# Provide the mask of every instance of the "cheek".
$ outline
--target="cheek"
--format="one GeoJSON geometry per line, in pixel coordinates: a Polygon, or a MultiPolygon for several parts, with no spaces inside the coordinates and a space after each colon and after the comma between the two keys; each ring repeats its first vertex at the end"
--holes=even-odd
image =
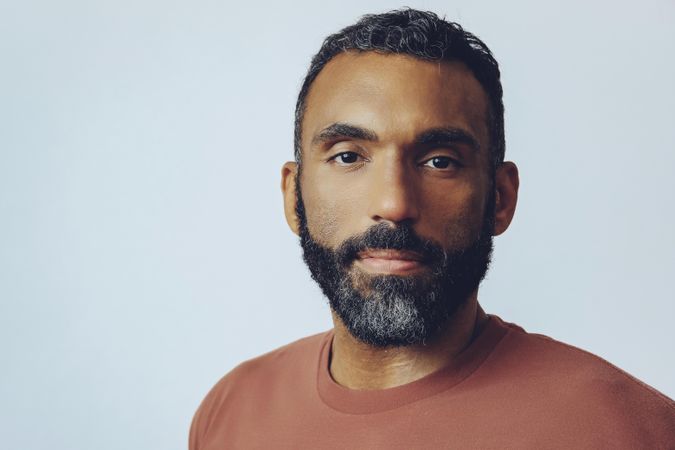
{"type": "Polygon", "coordinates": [[[308,178],[307,182],[303,182],[303,199],[307,221],[307,227],[312,237],[320,244],[333,248],[338,244],[343,241],[351,228],[348,221],[356,216],[354,199],[350,199],[347,193],[342,189],[332,186],[324,180],[322,184],[308,178]],[[313,186],[306,190],[305,186],[313,186]]]}
{"type": "Polygon", "coordinates": [[[319,243],[325,246],[333,247],[340,225],[336,219],[341,216],[339,212],[324,203],[317,202],[315,207],[311,202],[305,201],[306,208],[307,224],[311,236],[319,243]]]}
{"type": "Polygon", "coordinates": [[[420,222],[419,233],[432,238],[448,248],[455,248],[462,247],[476,240],[482,228],[485,203],[485,194],[482,190],[467,186],[463,189],[458,187],[454,191],[454,195],[441,194],[436,196],[430,196],[426,198],[424,211],[426,219],[420,222]]]}

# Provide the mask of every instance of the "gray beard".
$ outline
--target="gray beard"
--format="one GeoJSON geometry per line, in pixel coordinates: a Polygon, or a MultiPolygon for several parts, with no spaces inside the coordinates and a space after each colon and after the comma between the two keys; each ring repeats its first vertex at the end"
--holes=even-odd
{"type": "Polygon", "coordinates": [[[338,288],[329,299],[330,306],[338,315],[353,335],[365,342],[378,347],[411,345],[424,342],[436,334],[439,326],[447,320],[463,301],[458,302],[436,312],[436,316],[431,320],[421,312],[422,307],[428,307],[439,303],[438,294],[434,289],[424,289],[417,280],[401,277],[382,276],[371,279],[368,295],[364,295],[355,287],[351,277],[344,277],[339,281],[338,288]]]}

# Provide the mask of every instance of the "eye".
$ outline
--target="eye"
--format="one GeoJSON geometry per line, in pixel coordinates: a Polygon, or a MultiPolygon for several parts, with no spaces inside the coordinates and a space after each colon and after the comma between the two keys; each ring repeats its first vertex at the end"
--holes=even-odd
{"type": "Polygon", "coordinates": [[[436,169],[446,169],[451,166],[458,166],[457,162],[451,158],[446,156],[436,156],[424,162],[424,166],[430,167],[436,169]]]}
{"type": "Polygon", "coordinates": [[[342,152],[330,158],[338,164],[345,166],[354,164],[359,161],[360,156],[354,152],[342,152]]]}

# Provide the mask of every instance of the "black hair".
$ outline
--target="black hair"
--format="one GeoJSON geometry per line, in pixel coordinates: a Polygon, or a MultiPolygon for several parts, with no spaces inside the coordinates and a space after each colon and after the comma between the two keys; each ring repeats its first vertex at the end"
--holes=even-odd
{"type": "Polygon", "coordinates": [[[295,158],[297,162],[301,163],[301,149],[302,123],[306,107],[306,98],[313,82],[326,64],[336,55],[351,50],[361,52],[369,51],[409,55],[428,61],[460,61],[468,67],[487,93],[488,99],[488,123],[492,169],[503,163],[505,150],[503,94],[498,64],[489,48],[477,37],[463,29],[459,24],[441,19],[434,13],[405,8],[380,14],[363,15],[358,22],[341,30],[325,39],[318,53],[312,58],[310,66],[299,93],[296,105],[294,138],[295,158]]]}

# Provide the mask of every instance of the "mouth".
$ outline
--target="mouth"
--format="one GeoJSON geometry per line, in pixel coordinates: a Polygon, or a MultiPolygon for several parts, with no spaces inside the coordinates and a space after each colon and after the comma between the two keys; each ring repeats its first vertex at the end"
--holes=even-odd
{"type": "Polygon", "coordinates": [[[355,263],[368,272],[379,274],[400,275],[407,275],[421,270],[426,266],[424,257],[418,253],[404,250],[378,249],[368,249],[358,253],[355,263]]]}

